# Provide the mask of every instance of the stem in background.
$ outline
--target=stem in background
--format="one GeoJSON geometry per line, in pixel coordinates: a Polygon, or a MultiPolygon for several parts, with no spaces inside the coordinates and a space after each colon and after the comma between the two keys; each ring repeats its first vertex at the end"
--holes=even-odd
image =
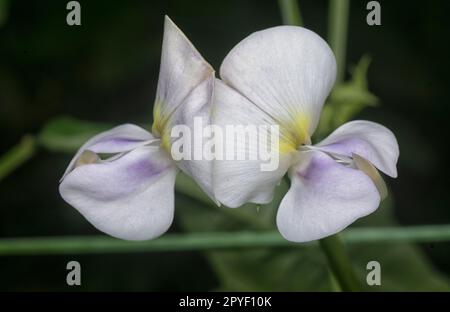
{"type": "Polygon", "coordinates": [[[279,0],[279,5],[282,18],[283,24],[287,25],[302,26],[303,24],[297,0],[279,0]]]}
{"type": "Polygon", "coordinates": [[[34,155],[36,144],[34,137],[30,135],[25,135],[18,144],[11,149],[0,158],[0,181],[11,173],[17,168],[24,163],[34,155]]]}
{"type": "Polygon", "coordinates": [[[340,287],[344,291],[357,291],[361,289],[360,285],[352,266],[351,261],[347,253],[344,245],[342,241],[339,236],[336,234],[331,236],[324,238],[320,240],[320,245],[322,249],[325,253],[327,257],[330,268],[334,276],[338,282],[340,287]]]}
{"type": "MultiPolygon", "coordinates": [[[[328,31],[328,41],[335,54],[337,63],[337,73],[336,84],[340,83],[344,80],[345,72],[345,64],[348,26],[349,8],[349,0],[329,0],[328,31]]],[[[327,257],[329,265],[333,274],[343,291],[356,291],[361,289],[360,285],[352,266],[350,258],[347,253],[344,245],[338,235],[333,235],[320,240],[320,245],[327,257]]]]}
{"type": "MultiPolygon", "coordinates": [[[[329,21],[329,42],[336,56],[338,70],[337,79],[337,83],[342,82],[345,71],[345,62],[347,38],[349,0],[330,0],[329,21]]],[[[341,289],[345,291],[351,291],[358,290],[359,286],[349,258],[343,245],[338,236],[332,236],[320,240],[320,244],[326,255],[332,272],[338,282],[341,289]]],[[[300,11],[296,0],[279,0],[279,4],[284,24],[297,25],[301,25],[300,11]]]]}
{"type": "MultiPolygon", "coordinates": [[[[191,233],[183,234],[167,234],[155,240],[138,242],[126,241],[104,236],[20,238],[0,238],[0,256],[23,255],[72,254],[134,253],[139,252],[158,252],[208,250],[235,250],[239,248],[270,248],[281,247],[302,248],[319,246],[316,242],[298,244],[287,241],[276,231],[257,232],[191,233]]],[[[450,240],[450,225],[427,225],[423,226],[391,227],[357,228],[347,229],[340,234],[345,243],[352,244],[383,244],[409,242],[444,242],[450,240]]],[[[339,284],[339,288],[345,290],[352,290],[356,281],[349,265],[349,259],[338,237],[332,236],[319,242],[329,257],[331,273],[339,284]],[[353,276],[349,281],[347,276],[353,276]]]]}
{"type": "Polygon", "coordinates": [[[328,28],[328,41],[331,47],[335,54],[337,62],[337,74],[336,85],[342,82],[344,78],[345,74],[345,64],[347,40],[348,25],[349,9],[349,0],[330,0],[329,3],[328,28]]]}

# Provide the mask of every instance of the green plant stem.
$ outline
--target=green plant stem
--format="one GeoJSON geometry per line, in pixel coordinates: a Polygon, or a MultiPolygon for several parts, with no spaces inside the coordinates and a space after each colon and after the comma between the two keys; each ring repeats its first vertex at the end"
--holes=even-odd
{"type": "MultiPolygon", "coordinates": [[[[336,57],[337,67],[337,71],[336,84],[340,84],[344,80],[345,72],[345,64],[348,26],[349,8],[349,0],[329,0],[328,31],[328,41],[336,57]]],[[[334,235],[320,240],[320,244],[328,260],[332,272],[340,287],[344,291],[356,291],[361,289],[352,266],[350,258],[347,253],[344,245],[338,235],[334,235]]]]}
{"type": "Polygon", "coordinates": [[[30,135],[25,135],[19,143],[3,155],[1,156],[0,161],[0,181],[13,172],[13,171],[32,157],[35,151],[35,139],[30,135]]]}
{"type": "Polygon", "coordinates": [[[361,287],[351,264],[351,261],[345,249],[345,247],[339,236],[337,234],[321,239],[320,241],[320,245],[322,249],[326,254],[329,266],[340,287],[344,291],[358,291],[361,287]]]}
{"type": "Polygon", "coordinates": [[[280,0],[278,1],[282,18],[283,24],[287,25],[302,26],[303,24],[299,7],[297,1],[298,0],[280,0]]]}
{"type": "MultiPolygon", "coordinates": [[[[31,238],[18,238],[0,239],[0,256],[23,255],[71,254],[133,253],[138,252],[160,252],[227,249],[246,248],[293,247],[293,248],[318,246],[317,242],[298,244],[287,241],[276,231],[267,231],[265,232],[240,232],[173,234],[167,234],[153,241],[135,242],[125,241],[104,236],[66,237],[31,238]]],[[[412,242],[441,242],[450,240],[450,225],[430,225],[426,226],[396,227],[356,228],[345,230],[341,235],[344,242],[350,244],[378,244],[412,242]]],[[[348,272],[348,258],[342,245],[336,238],[332,236],[321,241],[322,248],[327,252],[333,253],[330,264],[333,274],[343,290],[351,289],[347,284],[351,286],[350,282],[338,280],[341,273],[347,276],[348,272]]]]}
{"type": "Polygon", "coordinates": [[[328,30],[328,41],[331,47],[335,54],[337,63],[337,72],[336,85],[342,82],[344,78],[345,74],[345,64],[347,40],[348,25],[349,9],[349,0],[330,0],[329,3],[328,30]]]}

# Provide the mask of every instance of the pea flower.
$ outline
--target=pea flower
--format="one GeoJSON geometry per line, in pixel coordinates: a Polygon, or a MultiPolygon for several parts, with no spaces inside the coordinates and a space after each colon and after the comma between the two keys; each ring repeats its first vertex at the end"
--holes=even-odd
{"type": "Polygon", "coordinates": [[[173,222],[174,208],[174,185],[178,168],[195,179],[206,193],[212,197],[212,162],[180,160],[176,162],[172,159],[170,150],[172,125],[181,123],[191,128],[193,116],[202,116],[208,119],[214,84],[214,71],[185,36],[167,16],[165,22],[160,71],[154,110],[154,122],[151,133],[135,125],[125,124],[94,136],[81,147],[70,163],[61,181],[59,190],[64,200],[75,208],[98,229],[114,237],[131,240],[139,240],[155,238],[165,232],[173,222]]]}
{"type": "Polygon", "coordinates": [[[214,97],[213,122],[220,126],[239,124],[264,124],[279,125],[280,138],[278,146],[271,146],[270,142],[263,143],[272,148],[278,148],[280,162],[275,171],[260,171],[260,161],[215,161],[213,171],[214,192],[217,199],[225,205],[232,208],[238,207],[247,202],[262,204],[271,202],[275,188],[285,174],[289,174],[291,185],[279,207],[276,220],[279,231],[288,241],[303,242],[319,239],[339,232],[356,220],[375,211],[386,194],[386,187],[378,170],[393,178],[397,176],[396,165],[399,155],[398,143],[392,132],[383,126],[370,121],[351,121],[339,127],[323,141],[313,146],[310,139],[317,126],[323,104],[335,81],[336,73],[336,60],[327,43],[316,34],[304,28],[292,26],[280,26],[253,33],[235,46],[224,59],[220,69],[221,80],[217,80],[214,97]]]}

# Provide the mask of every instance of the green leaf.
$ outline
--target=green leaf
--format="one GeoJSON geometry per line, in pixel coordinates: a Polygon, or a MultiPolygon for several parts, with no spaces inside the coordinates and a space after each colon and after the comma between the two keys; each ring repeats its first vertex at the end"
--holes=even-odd
{"type": "Polygon", "coordinates": [[[51,151],[66,152],[71,153],[76,152],[77,149],[91,137],[103,131],[110,129],[112,125],[104,123],[98,123],[78,120],[70,117],[59,117],[47,123],[39,134],[38,137],[38,141],[39,145],[51,151]]]}
{"type": "MultiPolygon", "coordinates": [[[[366,266],[369,261],[377,261],[381,264],[382,285],[368,288],[369,290],[390,291],[450,291],[450,281],[447,277],[438,273],[434,268],[423,252],[417,245],[410,243],[393,243],[381,242],[362,245],[352,245],[348,248],[361,277],[364,281],[367,273],[366,266]]],[[[395,220],[393,216],[393,201],[391,196],[388,197],[374,214],[360,220],[354,225],[362,227],[391,226],[400,226],[395,220]]]]}
{"type": "Polygon", "coordinates": [[[337,85],[333,90],[327,102],[324,107],[321,118],[320,123],[315,135],[319,137],[323,137],[327,135],[337,127],[351,119],[367,106],[376,106],[380,100],[368,90],[367,73],[371,60],[369,56],[363,56],[357,65],[352,67],[350,71],[352,78],[348,81],[337,85]]]}

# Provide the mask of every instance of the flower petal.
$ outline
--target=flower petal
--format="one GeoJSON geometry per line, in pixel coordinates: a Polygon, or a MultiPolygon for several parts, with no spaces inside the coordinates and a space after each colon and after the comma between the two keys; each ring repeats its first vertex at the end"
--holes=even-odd
{"type": "MultiPolygon", "coordinates": [[[[195,180],[199,185],[211,199],[215,200],[212,183],[212,161],[204,158],[203,151],[208,139],[205,135],[204,129],[211,124],[211,117],[212,99],[214,87],[214,73],[211,73],[209,77],[198,85],[187,97],[179,107],[173,113],[169,121],[170,127],[181,125],[190,131],[191,136],[181,138],[184,140],[190,140],[189,145],[185,144],[183,146],[186,152],[190,144],[190,159],[177,160],[177,164],[180,169],[195,180]]],[[[180,138],[170,136],[171,142],[180,138]]],[[[171,154],[174,152],[171,149],[171,154]]]]}
{"type": "Polygon", "coordinates": [[[375,186],[369,177],[361,171],[339,164],[326,154],[319,151],[310,151],[302,153],[303,159],[300,163],[291,173],[291,187],[281,202],[277,216],[277,226],[282,235],[288,240],[296,242],[303,242],[315,240],[337,233],[345,228],[356,220],[371,213],[377,209],[380,201],[380,196],[375,186]]]}
{"type": "Polygon", "coordinates": [[[322,106],[334,83],[336,74],[336,63],[334,55],[325,41],[313,32],[301,27],[289,26],[280,26],[253,33],[232,49],[223,62],[220,71],[223,81],[238,91],[293,133],[293,144],[297,145],[307,142],[317,126],[322,106]]]}
{"type": "Polygon", "coordinates": [[[368,121],[358,120],[346,123],[338,128],[331,134],[317,145],[322,151],[334,153],[349,156],[356,154],[363,157],[384,173],[392,177],[397,177],[397,171],[396,166],[399,155],[399,147],[396,139],[393,133],[388,129],[380,124],[368,121]]]}
{"type": "MultiPolygon", "coordinates": [[[[223,160],[214,160],[214,191],[217,199],[225,205],[232,208],[238,207],[247,202],[262,204],[270,202],[273,197],[274,189],[288,169],[293,158],[292,153],[279,153],[279,146],[269,146],[268,140],[259,140],[258,148],[268,152],[274,151],[278,157],[279,161],[273,171],[262,171],[261,165],[269,163],[260,157],[244,160],[237,160],[237,156],[241,153],[248,156],[252,152],[258,153],[255,149],[255,145],[251,144],[248,137],[236,136],[234,148],[224,138],[216,138],[216,144],[223,147],[223,160]],[[234,160],[227,160],[226,154],[230,152],[230,148],[234,149],[232,155],[234,160]],[[243,143],[238,145],[237,141],[243,143]]],[[[226,130],[227,126],[239,125],[244,126],[248,125],[257,127],[261,125],[268,126],[277,124],[272,118],[257,107],[240,94],[220,81],[216,79],[213,114],[213,123],[218,126],[227,137],[226,130]]],[[[266,133],[268,139],[271,133],[266,133]]]]}
{"type": "Polygon", "coordinates": [[[97,153],[119,153],[129,151],[139,146],[151,143],[152,141],[157,140],[151,133],[135,125],[129,124],[124,124],[98,134],[90,139],[80,148],[72,159],[63,176],[62,179],[74,168],[76,162],[84,151],[88,150],[97,153]]]}
{"type": "Polygon", "coordinates": [[[155,134],[162,134],[167,120],[175,109],[179,106],[192,90],[204,80],[209,78],[214,71],[212,67],[205,61],[189,40],[175,24],[166,15],[165,20],[160,72],[154,109],[154,122],[153,129],[155,134]]]}
{"type": "Polygon", "coordinates": [[[131,151],[112,161],[106,161],[98,163],[84,165],[77,167],[64,178],[59,189],[64,200],[75,208],[90,222],[98,229],[114,237],[131,240],[141,240],[154,238],[165,232],[172,223],[174,207],[174,187],[176,171],[171,160],[157,147],[145,146],[131,151]]]}

